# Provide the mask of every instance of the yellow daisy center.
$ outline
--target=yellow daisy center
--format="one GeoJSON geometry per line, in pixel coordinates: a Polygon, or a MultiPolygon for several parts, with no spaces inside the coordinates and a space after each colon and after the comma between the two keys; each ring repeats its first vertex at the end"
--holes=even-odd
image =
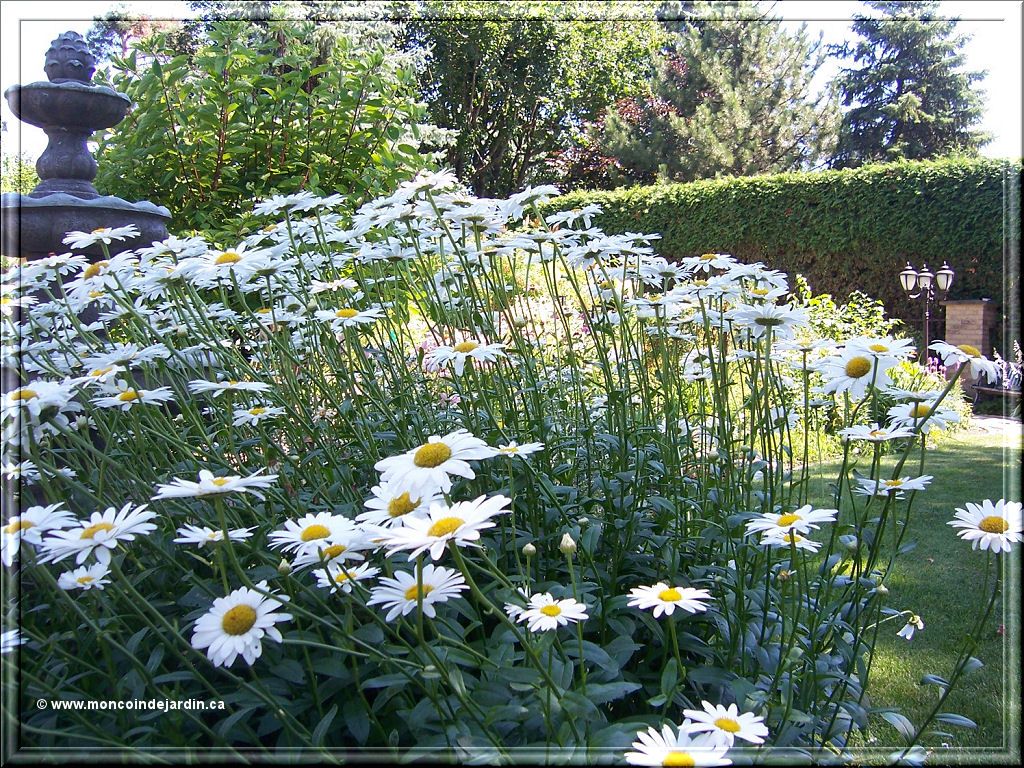
{"type": "Polygon", "coordinates": [[[609,280],[605,280],[600,282],[598,287],[602,290],[608,290],[612,289],[614,284],[609,280]]]}
{"type": "Polygon", "coordinates": [[[678,601],[681,597],[681,593],[675,588],[669,588],[659,592],[658,597],[661,601],[670,602],[678,601]]]}
{"type": "Polygon", "coordinates": [[[931,408],[926,405],[918,403],[913,406],[910,412],[910,415],[915,418],[924,418],[931,412],[931,408]]]}
{"type": "Polygon", "coordinates": [[[11,534],[34,527],[34,523],[27,520],[19,520],[11,523],[3,529],[4,533],[11,534]]]}
{"type": "Polygon", "coordinates": [[[903,481],[899,479],[892,479],[884,481],[884,485],[891,488],[898,487],[902,486],[903,481]]]}
{"type": "Polygon", "coordinates": [[[765,288],[754,288],[750,290],[751,294],[758,296],[764,296],[769,293],[769,289],[765,288]]]}
{"type": "Polygon", "coordinates": [[[14,401],[19,401],[35,399],[39,396],[34,390],[26,388],[21,388],[11,393],[11,399],[14,401]]]}
{"type": "Polygon", "coordinates": [[[441,537],[452,533],[465,523],[463,519],[456,517],[445,517],[434,522],[428,530],[427,535],[433,537],[441,537]]]}
{"type": "Polygon", "coordinates": [[[117,399],[123,402],[130,402],[140,399],[137,391],[133,389],[128,389],[118,395],[117,399]]]}
{"type": "Polygon", "coordinates": [[[701,255],[700,259],[706,261],[710,261],[715,259],[717,255],[712,253],[707,253],[701,255]]]}
{"type": "Polygon", "coordinates": [[[461,353],[470,353],[480,345],[474,341],[463,341],[453,346],[454,351],[461,353]]]}
{"type": "Polygon", "coordinates": [[[693,281],[695,285],[700,286],[704,286],[708,285],[708,284],[707,280],[701,279],[697,279],[693,281]]]}
{"type": "Polygon", "coordinates": [[[84,529],[80,535],[80,539],[94,539],[97,532],[104,531],[109,531],[114,528],[113,524],[106,522],[99,522],[84,529]]]}
{"type": "Polygon", "coordinates": [[[803,537],[796,533],[796,531],[790,531],[785,535],[784,539],[788,542],[796,544],[803,540],[803,537]]]}
{"type": "Polygon", "coordinates": [[[871,370],[871,364],[870,360],[862,356],[857,356],[850,359],[846,364],[844,370],[847,376],[851,378],[860,378],[868,374],[871,370]]]}
{"type": "Polygon", "coordinates": [[[886,434],[884,430],[872,430],[867,434],[871,437],[876,437],[883,436],[886,434]]]}
{"type": "Polygon", "coordinates": [[[318,524],[313,524],[304,529],[300,537],[303,542],[308,542],[312,540],[327,538],[330,534],[330,530],[326,526],[318,524]]]}
{"type": "Polygon", "coordinates": [[[1008,530],[1009,524],[1007,520],[1000,516],[988,516],[979,521],[978,528],[988,533],[1000,534],[1004,533],[1008,530]]]}
{"type": "MultiPolygon", "coordinates": [[[[420,593],[416,584],[408,588],[404,594],[405,600],[416,600],[420,593]]],[[[422,588],[422,596],[425,598],[429,593],[433,591],[434,587],[428,584],[424,584],[422,588]]]]}
{"type": "Polygon", "coordinates": [[[94,577],[87,575],[76,578],[77,584],[81,584],[83,585],[88,584],[94,581],[94,577]]]}
{"type": "Polygon", "coordinates": [[[732,733],[738,733],[741,729],[739,723],[733,719],[724,717],[716,719],[714,724],[720,729],[732,733]]]}
{"type": "Polygon", "coordinates": [[[322,554],[322,560],[330,560],[340,555],[346,551],[346,547],[344,545],[336,544],[335,545],[331,545],[323,549],[322,554]]]}
{"type": "Polygon", "coordinates": [[[101,290],[93,290],[88,293],[89,298],[95,299],[105,295],[105,292],[101,290]]]}
{"type": "Polygon", "coordinates": [[[794,513],[789,513],[779,517],[776,524],[779,526],[788,526],[800,520],[800,516],[794,513]]]}
{"type": "Polygon", "coordinates": [[[546,605],[539,609],[541,613],[547,616],[554,617],[560,615],[562,612],[561,608],[557,605],[554,604],[550,605],[546,605]]]}
{"type": "Polygon", "coordinates": [[[963,344],[956,347],[971,357],[982,357],[980,350],[973,346],[968,344],[963,344]]]}
{"type": "Polygon", "coordinates": [[[258,314],[269,314],[272,310],[268,307],[262,307],[254,311],[258,314]]]}
{"type": "Polygon", "coordinates": [[[110,231],[110,229],[105,227],[100,227],[92,230],[91,234],[100,234],[105,233],[110,231]]]}
{"type": "Polygon", "coordinates": [[[420,505],[421,498],[411,500],[409,492],[405,492],[399,496],[392,499],[388,504],[388,512],[390,517],[395,518],[400,517],[413,511],[420,505]]]}
{"type": "Polygon", "coordinates": [[[350,319],[354,317],[358,314],[357,310],[350,308],[343,308],[336,311],[335,315],[339,318],[346,319],[350,319]]]}
{"type": "Polygon", "coordinates": [[[229,478],[213,478],[211,482],[218,487],[222,487],[229,482],[229,478]]]}
{"type": "Polygon", "coordinates": [[[95,369],[89,373],[89,377],[100,377],[110,372],[114,368],[111,366],[107,367],[95,369]]]}
{"type": "Polygon", "coordinates": [[[109,261],[99,261],[86,267],[83,273],[83,277],[86,279],[90,279],[98,276],[105,267],[109,266],[109,261]]]}
{"type": "Polygon", "coordinates": [[[662,766],[684,766],[689,767],[696,766],[695,760],[688,752],[671,751],[667,753],[662,761],[662,766]]]}
{"type": "Polygon", "coordinates": [[[417,467],[426,468],[434,468],[439,466],[449,459],[452,455],[452,449],[443,442],[432,442],[419,447],[416,451],[413,458],[413,462],[417,467]]]}
{"type": "Polygon", "coordinates": [[[230,635],[237,636],[247,633],[255,623],[257,618],[257,612],[249,605],[241,604],[232,608],[225,613],[222,619],[222,628],[224,632],[230,635]]]}
{"type": "Polygon", "coordinates": [[[238,262],[242,259],[241,255],[233,251],[227,251],[218,256],[214,263],[219,266],[220,265],[233,264],[238,262]]]}
{"type": "Polygon", "coordinates": [[[266,408],[262,407],[254,407],[248,410],[249,414],[256,416],[261,415],[266,412],[266,408]]]}
{"type": "Polygon", "coordinates": [[[876,343],[869,346],[870,351],[878,353],[885,352],[889,350],[888,346],[880,343],[876,343]]]}
{"type": "Polygon", "coordinates": [[[349,575],[345,572],[340,572],[335,575],[334,580],[337,583],[343,583],[349,579],[349,575]]]}

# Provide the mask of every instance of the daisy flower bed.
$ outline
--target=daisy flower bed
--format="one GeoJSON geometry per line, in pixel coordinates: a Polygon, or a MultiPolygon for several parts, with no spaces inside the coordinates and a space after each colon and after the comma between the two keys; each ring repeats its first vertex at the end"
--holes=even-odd
{"type": "MultiPolygon", "coordinates": [[[[856,337],[838,344],[814,337],[806,308],[793,303],[786,274],[716,253],[668,261],[654,254],[655,234],[606,234],[591,226],[592,208],[540,217],[538,206],[558,191],[541,186],[503,200],[473,199],[442,173],[422,175],[353,212],[307,194],[272,197],[257,206],[268,224],[239,244],[173,237],[140,250],[116,252],[121,232],[69,233],[70,252],[19,265],[4,275],[4,294],[23,300],[5,320],[4,365],[18,376],[2,398],[3,462],[9,479],[1,541],[6,580],[3,646],[4,690],[19,724],[20,748],[215,752],[225,760],[255,760],[295,753],[321,758],[719,766],[756,759],[837,763],[873,714],[899,723],[905,743],[879,761],[917,760],[921,735],[938,723],[966,726],[940,707],[919,722],[871,707],[871,662],[880,625],[911,639],[923,619],[890,601],[886,585],[916,493],[927,493],[926,446],[960,417],[947,401],[956,381],[926,376],[907,339],[856,337]],[[840,436],[844,458],[829,505],[811,506],[809,447],[827,428],[840,436]],[[115,702],[213,702],[142,714],[115,702]],[[96,241],[109,250],[96,264],[74,252],[96,241]],[[113,707],[55,707],[47,702],[102,701],[113,707]]],[[[978,617],[964,617],[965,635],[984,624],[1001,584],[1001,559],[1021,541],[1020,503],[964,498],[949,531],[992,563],[978,617]]],[[[945,345],[935,348],[954,369],[987,369],[976,353],[945,345]]],[[[969,638],[963,662],[941,679],[941,701],[972,666],[969,638]]]]}

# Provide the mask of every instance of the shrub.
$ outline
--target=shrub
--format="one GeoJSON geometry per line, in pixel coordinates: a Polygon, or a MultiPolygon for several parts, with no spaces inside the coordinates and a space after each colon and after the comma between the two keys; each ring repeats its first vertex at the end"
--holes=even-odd
{"type": "Polygon", "coordinates": [[[719,179],[672,185],[666,184],[604,192],[575,192],[552,201],[548,209],[579,208],[594,202],[604,209],[594,222],[607,232],[646,231],[663,235],[656,245],[659,254],[674,259],[714,251],[728,252],[745,261],[764,261],[785,272],[803,274],[817,290],[843,298],[855,287],[882,301],[890,316],[920,326],[920,306],[906,297],[896,277],[908,260],[919,267],[923,261],[936,268],[946,259],[957,273],[950,299],[990,297],[998,302],[1019,292],[1019,276],[1005,271],[1004,243],[1019,242],[1020,219],[1011,215],[1015,189],[1019,198],[1021,162],[981,159],[948,159],[862,166],[858,169],[719,179]]]}
{"type": "Polygon", "coordinates": [[[312,21],[269,21],[264,24],[222,19],[207,24],[207,36],[193,53],[178,53],[173,32],[159,32],[138,43],[129,57],[113,57],[109,85],[127,94],[137,106],[127,119],[104,136],[99,148],[97,186],[106,192],[131,200],[146,199],[169,208],[174,219],[202,231],[218,232],[228,226],[243,230],[238,218],[260,197],[303,190],[319,193],[338,190],[351,205],[366,201],[413,174],[430,160],[419,152],[419,134],[425,108],[417,102],[415,73],[395,51],[382,46],[367,49],[319,30],[312,21]]]}

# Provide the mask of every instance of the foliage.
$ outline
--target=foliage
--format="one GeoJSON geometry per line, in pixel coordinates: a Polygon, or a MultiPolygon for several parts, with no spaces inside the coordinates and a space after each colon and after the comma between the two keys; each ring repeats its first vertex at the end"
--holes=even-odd
{"type": "Polygon", "coordinates": [[[546,175],[545,162],[568,144],[574,133],[617,99],[642,91],[651,70],[653,55],[664,36],[652,13],[637,15],[651,3],[512,2],[490,3],[429,1],[413,4],[413,16],[407,21],[405,49],[426,52],[427,64],[419,79],[433,124],[459,133],[444,162],[478,195],[506,195],[546,175]]]}
{"type": "Polygon", "coordinates": [[[0,190],[4,193],[13,192],[28,194],[39,184],[40,180],[35,169],[35,162],[23,153],[16,155],[4,153],[2,157],[2,169],[0,169],[0,190]]]}
{"type": "Polygon", "coordinates": [[[955,33],[957,20],[938,18],[939,4],[935,1],[908,3],[888,0],[867,3],[880,16],[855,16],[852,30],[863,38],[854,44],[848,42],[833,49],[835,55],[853,59],[853,66],[843,69],[838,79],[844,106],[851,108],[843,115],[840,141],[832,162],[834,167],[849,167],[871,162],[929,158],[953,152],[977,155],[977,150],[990,138],[975,127],[983,117],[983,96],[975,84],[984,78],[985,72],[965,72],[962,50],[969,38],[955,33]]]}
{"type": "Polygon", "coordinates": [[[756,3],[745,2],[734,4],[708,4],[688,20],[661,60],[649,94],[621,100],[603,118],[564,171],[571,186],[577,186],[579,174],[606,187],[631,182],[651,183],[656,180],[688,181],[719,176],[740,176],[805,169],[833,151],[838,114],[834,97],[827,90],[814,94],[811,82],[826,56],[819,43],[810,42],[803,27],[794,34],[787,33],[779,20],[764,16],[756,3]],[[607,166],[603,180],[585,172],[597,161],[607,166]]]}
{"type": "Polygon", "coordinates": [[[661,254],[672,259],[714,251],[729,252],[745,260],[765,260],[788,272],[803,274],[817,291],[843,297],[855,286],[882,301],[890,316],[920,327],[921,308],[905,296],[897,277],[907,261],[937,265],[946,259],[957,273],[949,298],[1012,298],[1020,292],[1019,275],[1003,267],[1004,237],[1013,239],[1020,225],[1004,227],[1004,202],[1013,203],[1012,189],[1020,189],[1022,174],[1020,161],[948,159],[873,165],[852,169],[629,188],[612,192],[574,192],[557,201],[557,207],[581,208],[590,202],[600,204],[604,211],[593,220],[608,232],[659,231],[663,237],[655,245],[661,254]]]}
{"type": "Polygon", "coordinates": [[[97,62],[109,59],[113,54],[126,59],[132,49],[142,40],[159,31],[171,32],[181,26],[178,22],[166,20],[155,20],[144,14],[133,13],[127,6],[119,5],[110,9],[102,16],[95,17],[93,22],[86,34],[86,41],[97,62]]]}
{"type": "MultiPolygon", "coordinates": [[[[72,513],[62,532],[9,523],[2,529],[4,560],[19,567],[19,600],[4,602],[4,629],[18,616],[18,669],[4,663],[4,685],[29,747],[173,748],[189,758],[210,747],[274,759],[299,748],[404,761],[446,753],[457,762],[590,762],[617,757],[648,727],[677,723],[685,709],[732,705],[766,728],[761,757],[812,763],[844,757],[852,734],[876,713],[900,724],[907,755],[934,719],[957,717],[934,708],[915,724],[871,703],[871,672],[878,627],[911,614],[885,594],[918,493],[877,489],[925,468],[925,441],[950,417],[944,380],[923,395],[891,395],[870,372],[894,368],[913,348],[893,338],[846,339],[843,352],[811,331],[806,310],[784,303],[786,275],[719,254],[670,266],[650,254],[651,235],[609,236],[572,211],[543,224],[535,189],[502,201],[470,198],[448,174],[424,174],[353,212],[336,198],[277,196],[259,203],[268,225],[227,250],[199,238],[177,238],[90,264],[72,254],[24,264],[3,278],[6,306],[39,297],[23,326],[8,312],[2,321],[21,337],[24,381],[2,401],[4,472],[23,474],[23,499],[72,513]],[[820,430],[824,404],[840,411],[841,426],[860,430],[881,396],[898,397],[896,463],[858,462],[848,450],[823,509],[812,510],[807,438],[820,430]],[[37,700],[214,700],[226,709],[151,714],[37,707],[37,700]],[[644,587],[659,605],[688,596],[692,604],[654,615],[631,597],[644,587]],[[280,598],[279,624],[253,629],[267,594],[280,598]],[[524,603],[546,595],[567,607],[532,611],[535,621],[524,627],[524,603]],[[449,568],[450,586],[427,592],[428,566],[449,568]],[[389,577],[406,579],[391,596],[404,611],[381,610],[389,577]],[[186,524],[206,526],[190,544],[176,541],[186,524]],[[152,527],[123,530],[122,509],[152,527]],[[921,396],[930,404],[927,416],[906,416],[921,396]],[[69,575],[75,560],[103,576],[69,575]],[[95,311],[103,322],[81,324],[82,311],[95,311]],[[46,294],[62,272],[60,298],[46,294]],[[200,643],[205,625],[218,644],[200,643]]],[[[981,591],[975,639],[1000,591],[997,570],[981,591]]],[[[131,233],[98,231],[71,235],[72,250],[131,233]]]]}
{"type": "Polygon", "coordinates": [[[272,21],[260,26],[244,21],[210,21],[204,41],[194,55],[179,54],[163,32],[146,39],[126,58],[112,57],[112,86],[130,96],[137,107],[122,124],[107,133],[100,144],[98,187],[129,200],[147,199],[170,208],[173,217],[201,230],[217,231],[236,223],[235,218],[256,197],[276,192],[339,190],[352,203],[363,201],[414,172],[430,159],[419,150],[423,110],[416,98],[415,74],[392,51],[379,47],[368,51],[322,31],[309,21],[272,21]]]}
{"type": "Polygon", "coordinates": [[[882,302],[869,296],[860,290],[850,291],[848,302],[838,305],[830,294],[813,294],[811,286],[803,276],[798,274],[795,280],[794,298],[797,306],[807,307],[810,325],[818,336],[839,341],[848,338],[862,336],[887,336],[901,325],[900,321],[887,318],[882,302]]]}

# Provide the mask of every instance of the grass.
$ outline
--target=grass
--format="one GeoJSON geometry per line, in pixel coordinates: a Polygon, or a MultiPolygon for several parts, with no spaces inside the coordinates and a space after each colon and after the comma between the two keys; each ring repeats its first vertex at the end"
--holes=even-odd
{"type": "MultiPolygon", "coordinates": [[[[921,677],[929,673],[949,678],[968,629],[980,607],[987,555],[959,539],[947,522],[952,519],[956,507],[986,499],[1020,499],[1021,438],[970,430],[945,440],[929,451],[924,473],[935,476],[927,491],[917,495],[905,540],[917,542],[916,550],[900,557],[888,580],[890,607],[917,612],[926,625],[909,642],[895,635],[904,623],[900,618],[882,625],[870,685],[873,706],[895,706],[917,727],[934,707],[941,689],[933,685],[920,686],[921,677]]],[[[1020,762],[1020,581],[1021,549],[1019,544],[1004,564],[1004,599],[996,605],[974,654],[986,666],[961,680],[943,705],[942,710],[964,715],[978,724],[977,730],[933,723],[930,729],[948,733],[923,737],[921,745],[936,751],[928,760],[949,763],[1020,762]],[[1006,634],[997,634],[1001,624],[1006,634]]],[[[904,743],[896,730],[879,717],[860,741],[873,752],[900,750],[904,743]]],[[[904,467],[904,475],[917,473],[913,459],[904,467]]],[[[837,465],[825,468],[834,477],[837,465]]]]}

